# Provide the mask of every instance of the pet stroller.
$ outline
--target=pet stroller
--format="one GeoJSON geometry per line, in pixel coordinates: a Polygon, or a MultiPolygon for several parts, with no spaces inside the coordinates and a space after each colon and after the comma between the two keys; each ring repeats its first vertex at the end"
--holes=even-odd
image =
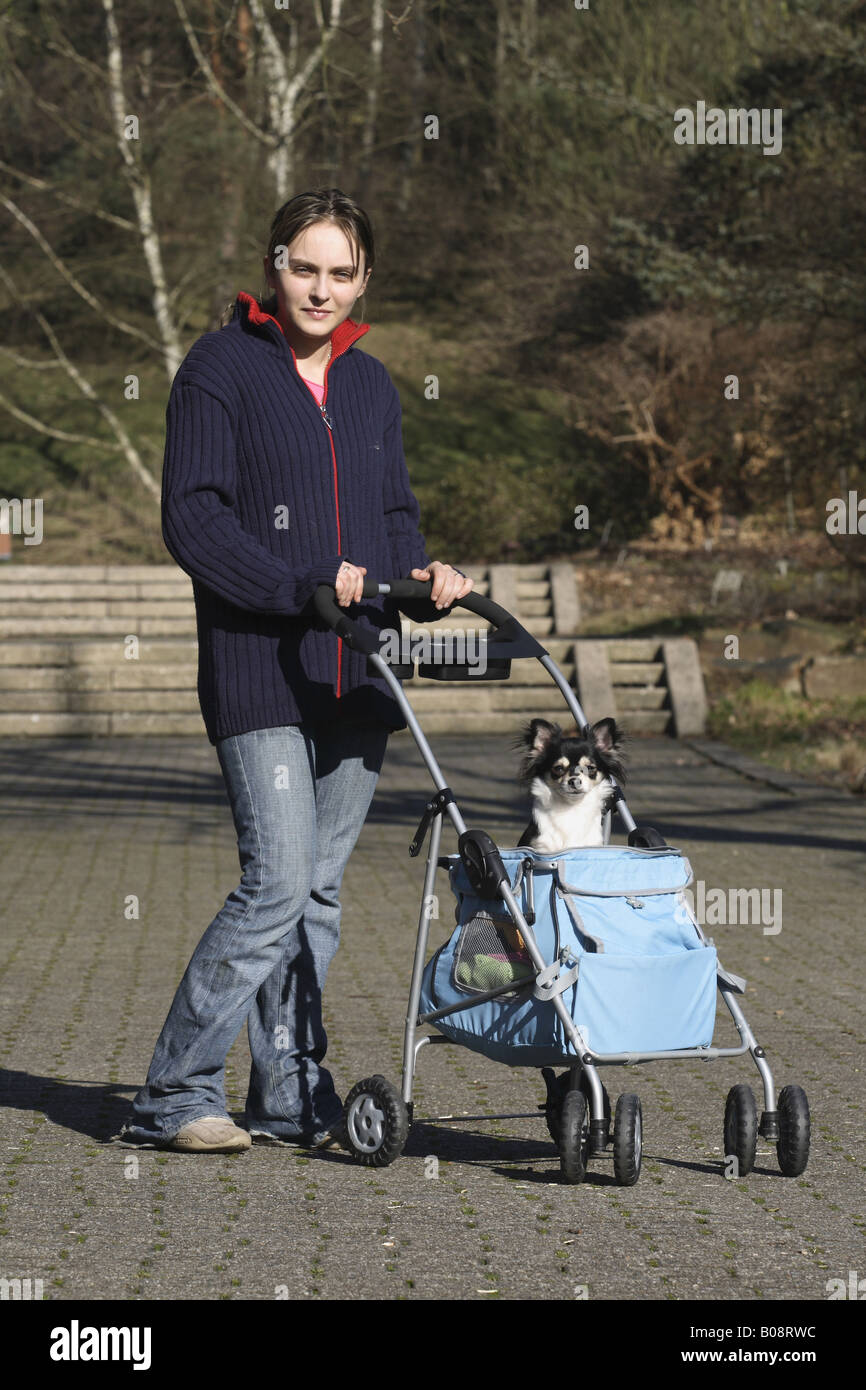
{"type": "MultiPolygon", "coordinates": [[[[601,1067],[675,1058],[714,1059],[752,1053],[764,1090],[760,1121],[750,1085],[736,1084],[727,1095],[723,1126],[726,1176],[744,1176],[754,1167],[758,1135],[775,1143],[781,1173],[797,1177],[807,1165],[810,1140],[809,1106],[803,1088],[789,1084],[777,1096],[770,1066],[737,1001],[746,982],[721,966],[713,942],[704,935],[684,891],[694,876],[687,858],[650,826],[638,827],[614,778],[600,847],[568,849],[553,855],[522,847],[500,849],[482,829],[468,829],[399,681],[414,674],[415,662],[385,660],[379,634],[349,617],[336,603],[333,586],[322,585],[315,594],[316,613],[352,648],[367,653],[369,669],[383,676],[393,691],[435,784],[408,853],[416,857],[430,834],[404,1039],[401,1091],[379,1074],[356,1083],[345,1101],[343,1143],[360,1164],[383,1168],[403,1151],[413,1118],[413,1082],[419,1055],[426,1045],[457,1043],[507,1065],[540,1067],[547,1086],[546,1123],[559,1152],[563,1181],[581,1183],[589,1160],[612,1152],[615,1181],[626,1187],[639,1180],[642,1150],[642,1104],[634,1092],[619,1096],[613,1113],[599,1074],[601,1067]],[[456,902],[454,930],[425,965],[437,867],[447,870],[456,902]],[[741,1038],[738,1046],[713,1046],[717,988],[741,1038]],[[458,852],[439,856],[442,822],[447,814],[457,833],[458,852]],[[615,810],[627,836],[624,846],[610,844],[611,817],[615,810]],[[436,1031],[418,1035],[425,1024],[436,1031]]],[[[418,675],[450,682],[506,679],[514,659],[537,658],[558,686],[580,730],[588,722],[571,686],[546,650],[510,613],[487,597],[471,593],[457,603],[492,625],[470,661],[434,635],[418,664],[418,675]]],[[[431,596],[432,581],[400,580],[382,583],[367,578],[363,597],[386,595],[395,605],[431,596]]]]}

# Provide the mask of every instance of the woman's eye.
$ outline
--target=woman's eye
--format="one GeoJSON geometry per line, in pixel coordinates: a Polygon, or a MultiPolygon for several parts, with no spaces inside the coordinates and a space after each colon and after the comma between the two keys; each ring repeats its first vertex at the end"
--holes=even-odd
{"type": "MultiPolygon", "coordinates": [[[[311,267],[297,267],[295,273],[305,275],[311,273],[311,267]]],[[[336,273],[338,278],[351,279],[352,277],[349,272],[342,271],[336,273]]]]}

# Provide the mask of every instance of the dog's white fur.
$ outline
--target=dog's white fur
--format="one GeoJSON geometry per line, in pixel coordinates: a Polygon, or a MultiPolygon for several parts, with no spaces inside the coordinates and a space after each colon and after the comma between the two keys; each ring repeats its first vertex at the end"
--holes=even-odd
{"type": "Polygon", "coordinates": [[[553,853],[570,848],[603,846],[602,818],[611,790],[607,777],[602,779],[577,799],[559,797],[541,777],[535,777],[530,784],[534,820],[538,830],[531,847],[543,853],[553,853]]]}

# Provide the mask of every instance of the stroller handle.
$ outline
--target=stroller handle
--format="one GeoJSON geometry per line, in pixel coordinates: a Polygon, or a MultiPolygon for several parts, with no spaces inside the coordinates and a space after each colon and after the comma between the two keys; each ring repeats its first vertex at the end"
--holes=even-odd
{"type": "MultiPolygon", "coordinates": [[[[510,644],[519,639],[508,654],[519,656],[545,656],[545,650],[507,610],[486,596],[471,592],[450,606],[448,612],[457,607],[461,607],[489,621],[494,626],[489,638],[495,642],[498,638],[510,644]]],[[[379,634],[353,620],[337,602],[333,584],[320,584],[313,595],[313,604],[318,615],[350,648],[370,654],[378,653],[380,647],[379,634]]],[[[398,601],[431,600],[433,580],[400,579],[379,581],[366,577],[363,583],[363,598],[372,598],[384,594],[398,601]]],[[[430,621],[447,615],[443,612],[434,616],[430,621]]]]}
{"type": "MultiPolygon", "coordinates": [[[[574,691],[547,651],[515,617],[488,597],[471,592],[450,607],[461,606],[495,625],[487,636],[487,653],[493,660],[507,660],[531,657],[538,659],[552,677],[562,693],[579,729],[586,728],[587,719],[574,691]]],[[[380,654],[380,633],[353,620],[336,602],[335,585],[326,583],[318,586],[312,600],[316,614],[351,648],[377,658],[382,673],[389,681],[439,792],[448,791],[447,785],[412,709],[398,681],[389,671],[380,654]]],[[[430,600],[433,581],[402,579],[381,582],[368,578],[364,579],[362,595],[365,599],[385,595],[399,601],[430,600]]],[[[611,779],[615,790],[616,811],[629,835],[640,834],[615,778],[611,779]]],[[[448,810],[460,834],[467,828],[455,806],[449,805],[448,810]]],[[[643,841],[648,849],[664,843],[657,831],[646,829],[653,839],[643,841]]],[[[433,621],[447,614],[434,612],[433,621]]]]}

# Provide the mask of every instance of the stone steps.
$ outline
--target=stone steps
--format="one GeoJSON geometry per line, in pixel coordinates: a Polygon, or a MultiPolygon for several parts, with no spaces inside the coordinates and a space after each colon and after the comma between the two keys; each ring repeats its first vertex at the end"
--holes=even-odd
{"type": "Polygon", "coordinates": [[[617,662],[609,657],[611,678],[615,687],[625,687],[655,685],[664,678],[664,662],[617,662]]]}
{"type": "MultiPolygon", "coordinates": [[[[0,736],[43,735],[200,734],[204,731],[196,697],[197,649],[191,580],[175,566],[47,566],[3,564],[0,571],[0,736]]],[[[685,639],[579,639],[579,602],[571,564],[492,565],[473,574],[476,592],[490,594],[544,644],[570,684],[579,690],[580,701],[591,721],[612,714],[632,733],[702,733],[705,703],[695,645],[685,639]]],[[[519,721],[536,716],[571,724],[569,709],[553,681],[536,661],[515,661],[508,682],[439,682],[416,677],[404,684],[410,702],[429,732],[513,731],[519,721]]],[[[404,620],[404,632],[434,634],[489,626],[469,612],[458,612],[439,622],[416,627],[404,620]]]]}
{"type": "Polygon", "coordinates": [[[616,716],[629,731],[660,733],[673,732],[673,719],[662,643],[657,639],[610,639],[606,645],[610,679],[616,716]]]}
{"type": "Polygon", "coordinates": [[[420,717],[434,711],[502,711],[513,710],[531,715],[537,713],[540,717],[555,718],[562,722],[568,719],[568,711],[563,698],[552,681],[548,680],[544,688],[502,681],[473,686],[469,681],[445,682],[416,679],[403,683],[403,688],[413,708],[420,717]]]}
{"type": "Polygon", "coordinates": [[[163,713],[159,714],[57,713],[0,713],[0,737],[58,737],[77,736],[96,737],[116,735],[191,735],[201,737],[204,731],[200,713],[197,708],[194,714],[163,713]]]}
{"type": "MultiPolygon", "coordinates": [[[[197,655],[195,613],[191,579],[176,566],[51,566],[4,564],[0,569],[0,735],[202,734],[203,728],[196,695],[197,655]]],[[[568,709],[550,678],[536,662],[515,662],[509,682],[447,684],[416,678],[407,683],[407,694],[425,721],[441,715],[444,729],[471,717],[472,727],[483,728],[492,718],[511,730],[521,717],[568,718],[568,709]]],[[[578,606],[572,565],[493,566],[473,572],[475,593],[492,595],[543,641],[569,680],[574,679],[573,642],[578,606]],[[558,623],[564,637],[554,635],[558,623]]],[[[406,620],[403,630],[436,634],[490,626],[471,613],[459,611],[446,619],[414,629],[406,620]]]]}
{"type": "Polygon", "coordinates": [[[0,639],[24,639],[28,637],[79,636],[124,638],[129,635],[144,637],[176,636],[180,637],[195,634],[195,623],[184,617],[146,617],[136,616],[132,618],[115,617],[31,617],[0,617],[0,639]]]}
{"type": "MultiPolygon", "coordinates": [[[[157,599],[131,596],[108,599],[44,599],[38,598],[15,601],[14,615],[0,620],[4,625],[13,624],[19,630],[50,631],[48,625],[59,620],[75,619],[82,620],[122,618],[127,620],[127,625],[140,619],[181,618],[194,628],[195,618],[195,606],[192,598],[169,598],[157,599]],[[38,620],[41,627],[32,627],[34,620],[38,620]]],[[[86,625],[78,630],[86,631],[86,625]]]]}
{"type": "MultiPolygon", "coordinates": [[[[195,670],[197,662],[197,645],[195,641],[174,642],[165,638],[139,643],[137,659],[124,658],[125,643],[111,640],[97,642],[77,641],[9,642],[0,645],[0,688],[10,688],[11,672],[29,670],[42,672],[53,670],[59,671],[98,667],[115,667],[127,673],[154,665],[165,669],[184,664],[195,670]]],[[[572,654],[574,640],[552,639],[543,644],[552,657],[564,670],[572,654]]],[[[521,668],[528,683],[546,683],[550,679],[537,663],[524,662],[521,668]]]]}
{"type": "Polygon", "coordinates": [[[668,697],[667,685],[662,683],[655,686],[632,686],[621,688],[614,685],[614,696],[617,709],[623,717],[630,717],[636,712],[659,710],[665,709],[668,697]]]}
{"type": "Polygon", "coordinates": [[[614,663],[644,663],[660,661],[662,657],[662,645],[659,639],[631,639],[613,638],[608,640],[609,660],[614,663]]]}
{"type": "MultiPolygon", "coordinates": [[[[5,667],[28,667],[32,669],[56,667],[113,665],[123,657],[124,643],[111,640],[53,640],[31,641],[20,639],[0,643],[0,672],[5,667]]],[[[138,643],[138,664],[186,662],[195,666],[197,662],[197,643],[194,638],[177,640],[163,639],[138,643]]]]}
{"type": "Polygon", "coordinates": [[[704,733],[707,705],[697,646],[691,639],[616,639],[580,639],[575,645],[576,682],[583,708],[592,722],[610,713],[630,732],[696,736],[704,733]]]}
{"type": "Polygon", "coordinates": [[[178,662],[165,665],[150,663],[130,662],[112,667],[105,663],[95,666],[75,665],[34,668],[28,667],[0,666],[0,699],[5,699],[7,709],[11,698],[20,699],[20,691],[30,691],[33,697],[50,694],[58,695],[79,692],[153,690],[169,691],[196,688],[197,665],[178,662]]]}
{"type": "MultiPolygon", "coordinates": [[[[184,674],[181,680],[172,669],[153,667],[150,671],[154,678],[150,687],[131,682],[133,673],[111,672],[104,668],[96,672],[77,672],[74,685],[68,681],[38,689],[25,685],[23,679],[8,685],[0,682],[0,713],[22,712],[22,690],[26,690],[27,712],[65,713],[138,712],[145,711],[186,712],[198,710],[195,669],[176,668],[184,674]],[[129,676],[125,681],[114,680],[118,675],[129,676]]],[[[438,709],[451,711],[495,709],[540,710],[540,704],[559,709],[564,718],[566,712],[564,701],[548,677],[541,692],[538,682],[515,685],[505,681],[474,684],[468,681],[447,683],[416,678],[403,684],[413,707],[419,714],[438,709]]]]}

